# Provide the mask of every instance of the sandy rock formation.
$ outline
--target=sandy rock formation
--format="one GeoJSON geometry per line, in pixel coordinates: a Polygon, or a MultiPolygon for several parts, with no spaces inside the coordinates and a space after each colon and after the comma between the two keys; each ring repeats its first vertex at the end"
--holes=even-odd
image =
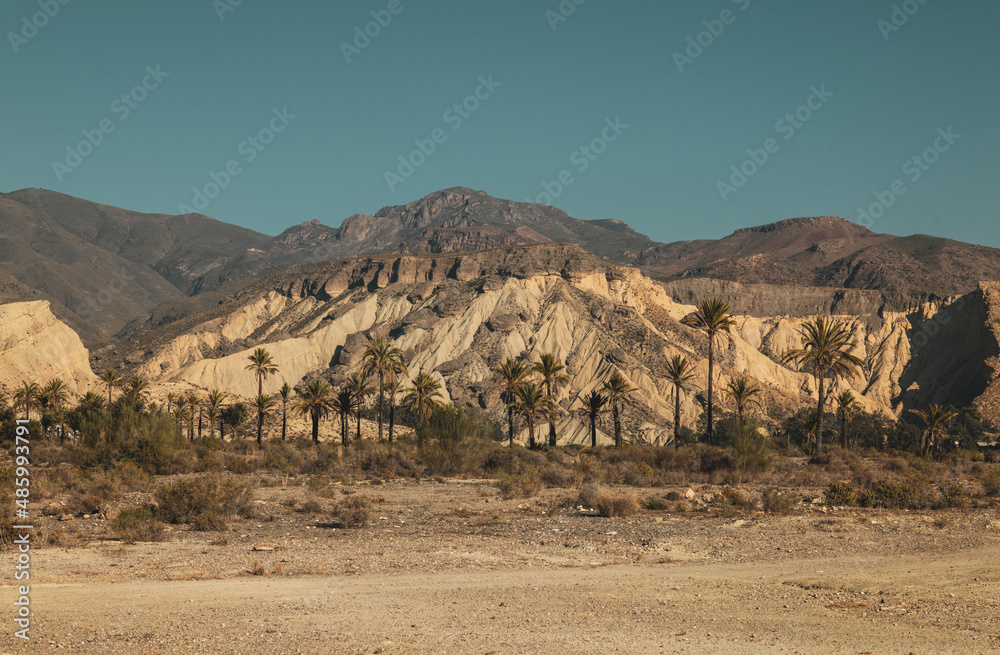
{"type": "Polygon", "coordinates": [[[0,306],[0,383],[10,390],[26,381],[34,381],[41,385],[56,377],[61,378],[71,393],[82,394],[96,386],[97,380],[89,365],[89,353],[76,333],[52,314],[48,301],[36,301],[4,304],[0,306]]]}

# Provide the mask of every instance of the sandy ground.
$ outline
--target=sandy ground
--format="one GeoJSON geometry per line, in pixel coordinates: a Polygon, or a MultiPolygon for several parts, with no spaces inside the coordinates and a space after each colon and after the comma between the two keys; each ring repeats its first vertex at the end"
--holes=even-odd
{"type": "MultiPolygon", "coordinates": [[[[893,653],[991,653],[1000,651],[1000,520],[993,509],[949,512],[806,511],[783,517],[757,513],[739,516],[645,511],[630,519],[605,519],[574,509],[556,509],[556,498],[571,491],[548,490],[540,498],[503,501],[486,485],[403,482],[354,489],[376,500],[371,526],[358,529],[336,528],[327,513],[297,513],[291,503],[310,497],[303,487],[260,489],[261,519],[235,521],[228,533],[196,532],[175,525],[170,542],[123,546],[108,536],[104,518],[73,519],[42,527],[77,535],[86,546],[40,548],[33,553],[32,638],[28,645],[13,637],[13,620],[4,620],[0,653],[49,652],[116,654],[237,653],[245,655],[288,653],[893,653]],[[248,573],[258,563],[266,575],[248,573]]],[[[12,618],[12,574],[5,572],[0,604],[12,618]]],[[[1,556],[12,573],[13,554],[1,556]]]]}

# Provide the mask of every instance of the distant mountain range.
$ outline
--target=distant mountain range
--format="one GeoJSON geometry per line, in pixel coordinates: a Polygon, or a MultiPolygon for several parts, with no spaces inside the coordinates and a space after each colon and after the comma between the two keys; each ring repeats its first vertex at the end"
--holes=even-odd
{"type": "Polygon", "coordinates": [[[619,220],[580,220],[550,206],[497,199],[481,191],[458,187],[435,192],[408,204],[383,208],[372,215],[351,215],[336,229],[315,221],[295,225],[273,237],[197,214],[178,216],[137,213],[35,188],[0,195],[0,302],[49,299],[54,314],[72,327],[88,345],[126,337],[212,306],[232,292],[265,275],[289,265],[388,253],[437,254],[556,242],[574,242],[608,263],[632,265],[658,280],[713,278],[748,284],[775,284],[865,289],[944,296],[967,292],[981,279],[1000,279],[1000,250],[928,236],[899,237],[876,233],[837,217],[797,218],[739,230],[722,239],[657,244],[619,220]]]}

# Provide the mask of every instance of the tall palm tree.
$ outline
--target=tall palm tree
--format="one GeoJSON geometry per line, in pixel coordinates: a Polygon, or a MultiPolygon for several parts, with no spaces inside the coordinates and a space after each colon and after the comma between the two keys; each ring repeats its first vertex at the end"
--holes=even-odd
{"type": "Polygon", "coordinates": [[[99,381],[105,386],[108,397],[108,405],[110,406],[112,399],[112,390],[121,385],[121,379],[120,375],[116,369],[111,368],[106,370],[98,376],[99,381]]]}
{"type": "Polygon", "coordinates": [[[287,406],[293,392],[293,388],[285,381],[277,393],[280,400],[282,408],[282,428],[281,437],[284,442],[286,440],[287,428],[287,406]]]}
{"type": "Polygon", "coordinates": [[[536,420],[540,418],[551,420],[553,403],[551,397],[545,393],[545,388],[535,382],[527,382],[517,388],[517,396],[516,409],[517,413],[526,419],[529,431],[529,448],[536,448],[535,429],[536,420]]]}
{"type": "Polygon", "coordinates": [[[421,370],[411,381],[412,388],[404,397],[402,403],[417,415],[418,422],[425,425],[429,421],[432,409],[436,406],[441,395],[440,390],[442,385],[431,375],[421,370]]]}
{"type": "MultiPolygon", "coordinates": [[[[279,368],[276,362],[274,362],[269,352],[263,348],[256,348],[248,358],[249,363],[246,365],[245,370],[251,371],[258,383],[258,392],[257,397],[263,395],[262,384],[269,376],[278,372],[279,368]]],[[[259,411],[258,416],[258,426],[262,425],[263,420],[263,416],[259,411]]]]}
{"type": "Polygon", "coordinates": [[[734,402],[741,425],[746,425],[746,411],[754,407],[761,407],[761,397],[763,393],[762,389],[755,383],[744,376],[737,376],[729,380],[724,389],[724,394],[734,402]]]}
{"type": "Polygon", "coordinates": [[[825,378],[831,376],[835,378],[852,374],[865,362],[850,352],[853,347],[853,330],[844,323],[829,317],[818,316],[806,323],[798,330],[803,347],[785,352],[781,357],[782,363],[796,363],[800,368],[810,367],[816,379],[818,387],[816,449],[820,451],[823,435],[823,411],[825,403],[825,378]]]}
{"type": "Polygon", "coordinates": [[[354,395],[350,387],[346,386],[341,386],[337,392],[333,400],[333,410],[337,412],[340,420],[341,428],[342,445],[345,447],[349,445],[348,430],[349,416],[354,412],[355,400],[354,395]]]}
{"type": "Polygon", "coordinates": [[[194,440],[195,424],[194,420],[197,413],[199,420],[199,439],[201,435],[201,400],[197,394],[193,391],[188,393],[186,400],[187,400],[189,427],[189,440],[194,440]]]}
{"type": "Polygon", "coordinates": [[[407,373],[405,365],[400,361],[397,365],[391,368],[387,379],[387,386],[389,405],[388,428],[388,441],[392,444],[394,432],[396,399],[399,393],[400,386],[407,373]]]}
{"type": "Polygon", "coordinates": [[[841,429],[842,447],[848,449],[847,428],[847,424],[849,416],[852,410],[858,406],[857,401],[850,390],[845,390],[834,398],[837,405],[837,414],[841,424],[841,429]]]}
{"type": "Polygon", "coordinates": [[[53,378],[39,391],[39,399],[43,407],[47,407],[58,416],[60,424],[60,444],[64,443],[65,439],[65,424],[64,405],[69,397],[69,392],[64,382],[58,378],[53,378]]]}
{"type": "Polygon", "coordinates": [[[332,387],[325,379],[315,379],[306,385],[305,389],[299,393],[294,405],[295,410],[302,415],[309,415],[312,422],[312,439],[314,443],[319,443],[319,421],[333,410],[333,400],[331,396],[332,387]]]}
{"type": "Polygon", "coordinates": [[[214,438],[214,421],[220,421],[220,439],[223,431],[221,423],[222,415],[222,409],[225,398],[225,394],[220,389],[212,389],[207,395],[205,403],[207,407],[207,412],[210,425],[210,438],[214,438]]]}
{"type": "Polygon", "coordinates": [[[946,433],[946,424],[959,415],[953,409],[932,403],[927,411],[919,410],[910,410],[921,418],[927,426],[921,438],[921,449],[925,454],[929,454],[931,450],[939,445],[939,436],[946,433]]]}
{"type": "Polygon", "coordinates": [[[615,446],[621,448],[622,442],[620,416],[620,408],[625,404],[630,402],[630,397],[632,393],[638,390],[629,383],[625,376],[616,370],[605,383],[603,389],[611,406],[613,419],[615,446]]]}
{"type": "Polygon", "coordinates": [[[167,413],[170,414],[172,413],[173,404],[176,400],[176,396],[173,392],[169,392],[166,397],[167,401],[167,413]]]}
{"type": "Polygon", "coordinates": [[[705,333],[708,338],[707,429],[706,431],[708,443],[713,446],[713,404],[714,344],[717,338],[725,337],[732,343],[731,329],[736,325],[735,321],[729,313],[729,304],[717,298],[706,298],[700,302],[695,312],[683,318],[682,323],[705,333]]]}
{"type": "Polygon", "coordinates": [[[394,371],[398,372],[403,366],[403,353],[388,337],[384,336],[370,341],[364,353],[362,360],[362,367],[366,375],[378,377],[378,399],[377,412],[379,441],[383,440],[383,429],[386,380],[394,371]]]}
{"type": "Polygon", "coordinates": [[[681,424],[680,414],[681,394],[685,386],[689,385],[695,374],[695,370],[688,360],[683,355],[674,355],[668,361],[666,372],[667,377],[674,387],[675,404],[674,419],[674,443],[675,449],[679,448],[679,436],[681,424]]]}
{"type": "Polygon", "coordinates": [[[607,404],[608,399],[596,390],[592,390],[590,394],[582,398],[582,406],[579,411],[585,417],[589,419],[591,438],[591,447],[597,447],[597,430],[596,423],[599,416],[605,409],[607,404]]]}
{"type": "Polygon", "coordinates": [[[362,369],[351,374],[346,386],[350,390],[353,397],[353,411],[356,417],[356,439],[360,441],[361,435],[361,414],[363,409],[367,406],[369,397],[374,393],[374,387],[368,382],[368,378],[362,369]]]}
{"type": "Polygon", "coordinates": [[[533,365],[532,372],[538,375],[541,379],[547,394],[553,401],[553,410],[550,414],[548,421],[549,425],[549,446],[557,446],[557,437],[555,421],[555,397],[559,386],[569,383],[569,377],[562,372],[567,369],[558,359],[554,353],[541,353],[539,362],[533,365]]]}
{"type": "Polygon", "coordinates": [[[15,391],[13,395],[14,405],[15,408],[19,406],[23,409],[26,420],[30,420],[31,410],[39,406],[39,398],[40,390],[39,385],[35,382],[24,381],[15,391]]]}
{"type": "Polygon", "coordinates": [[[517,401],[517,390],[531,373],[526,363],[519,359],[509,357],[495,370],[495,374],[499,379],[499,384],[501,388],[501,398],[505,403],[507,410],[509,445],[513,448],[514,436],[513,417],[517,401]]]}
{"type": "MultiPolygon", "coordinates": [[[[188,397],[179,394],[174,405],[174,419],[180,423],[180,428],[183,432],[183,426],[187,423],[188,407],[188,397]]],[[[194,438],[189,430],[189,440],[194,438]]]]}
{"type": "Polygon", "coordinates": [[[276,404],[273,396],[266,394],[258,394],[253,401],[253,405],[256,410],[258,415],[257,430],[257,443],[258,447],[262,447],[262,429],[264,419],[268,413],[276,404]]]}

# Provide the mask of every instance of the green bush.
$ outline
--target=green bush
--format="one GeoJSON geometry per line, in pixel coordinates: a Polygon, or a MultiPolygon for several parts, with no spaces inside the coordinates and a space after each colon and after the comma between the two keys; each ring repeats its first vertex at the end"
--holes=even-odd
{"type": "Polygon", "coordinates": [[[351,495],[337,503],[334,510],[334,518],[339,522],[342,527],[355,528],[365,527],[368,523],[370,518],[371,501],[367,497],[359,495],[351,495]]]}
{"type": "Polygon", "coordinates": [[[126,509],[121,511],[111,524],[111,528],[123,543],[132,544],[139,541],[146,542],[158,542],[167,540],[167,534],[162,523],[156,517],[149,506],[132,509],[126,509]]]}
{"type": "Polygon", "coordinates": [[[740,426],[737,432],[732,438],[731,465],[736,482],[743,482],[755,479],[770,469],[771,465],[771,457],[770,438],[763,435],[753,423],[748,421],[746,425],[740,426]]]}
{"type": "Polygon", "coordinates": [[[924,495],[918,487],[911,484],[884,481],[879,483],[873,488],[865,492],[861,498],[863,506],[895,509],[920,508],[924,495]]]}
{"type": "Polygon", "coordinates": [[[828,486],[824,493],[827,504],[837,506],[853,506],[858,500],[858,494],[854,487],[850,484],[845,482],[834,482],[828,486]]]}
{"type": "Polygon", "coordinates": [[[521,497],[531,497],[537,494],[543,487],[540,467],[528,464],[523,464],[514,472],[502,472],[498,475],[495,485],[500,492],[500,497],[506,500],[521,497]]]}

